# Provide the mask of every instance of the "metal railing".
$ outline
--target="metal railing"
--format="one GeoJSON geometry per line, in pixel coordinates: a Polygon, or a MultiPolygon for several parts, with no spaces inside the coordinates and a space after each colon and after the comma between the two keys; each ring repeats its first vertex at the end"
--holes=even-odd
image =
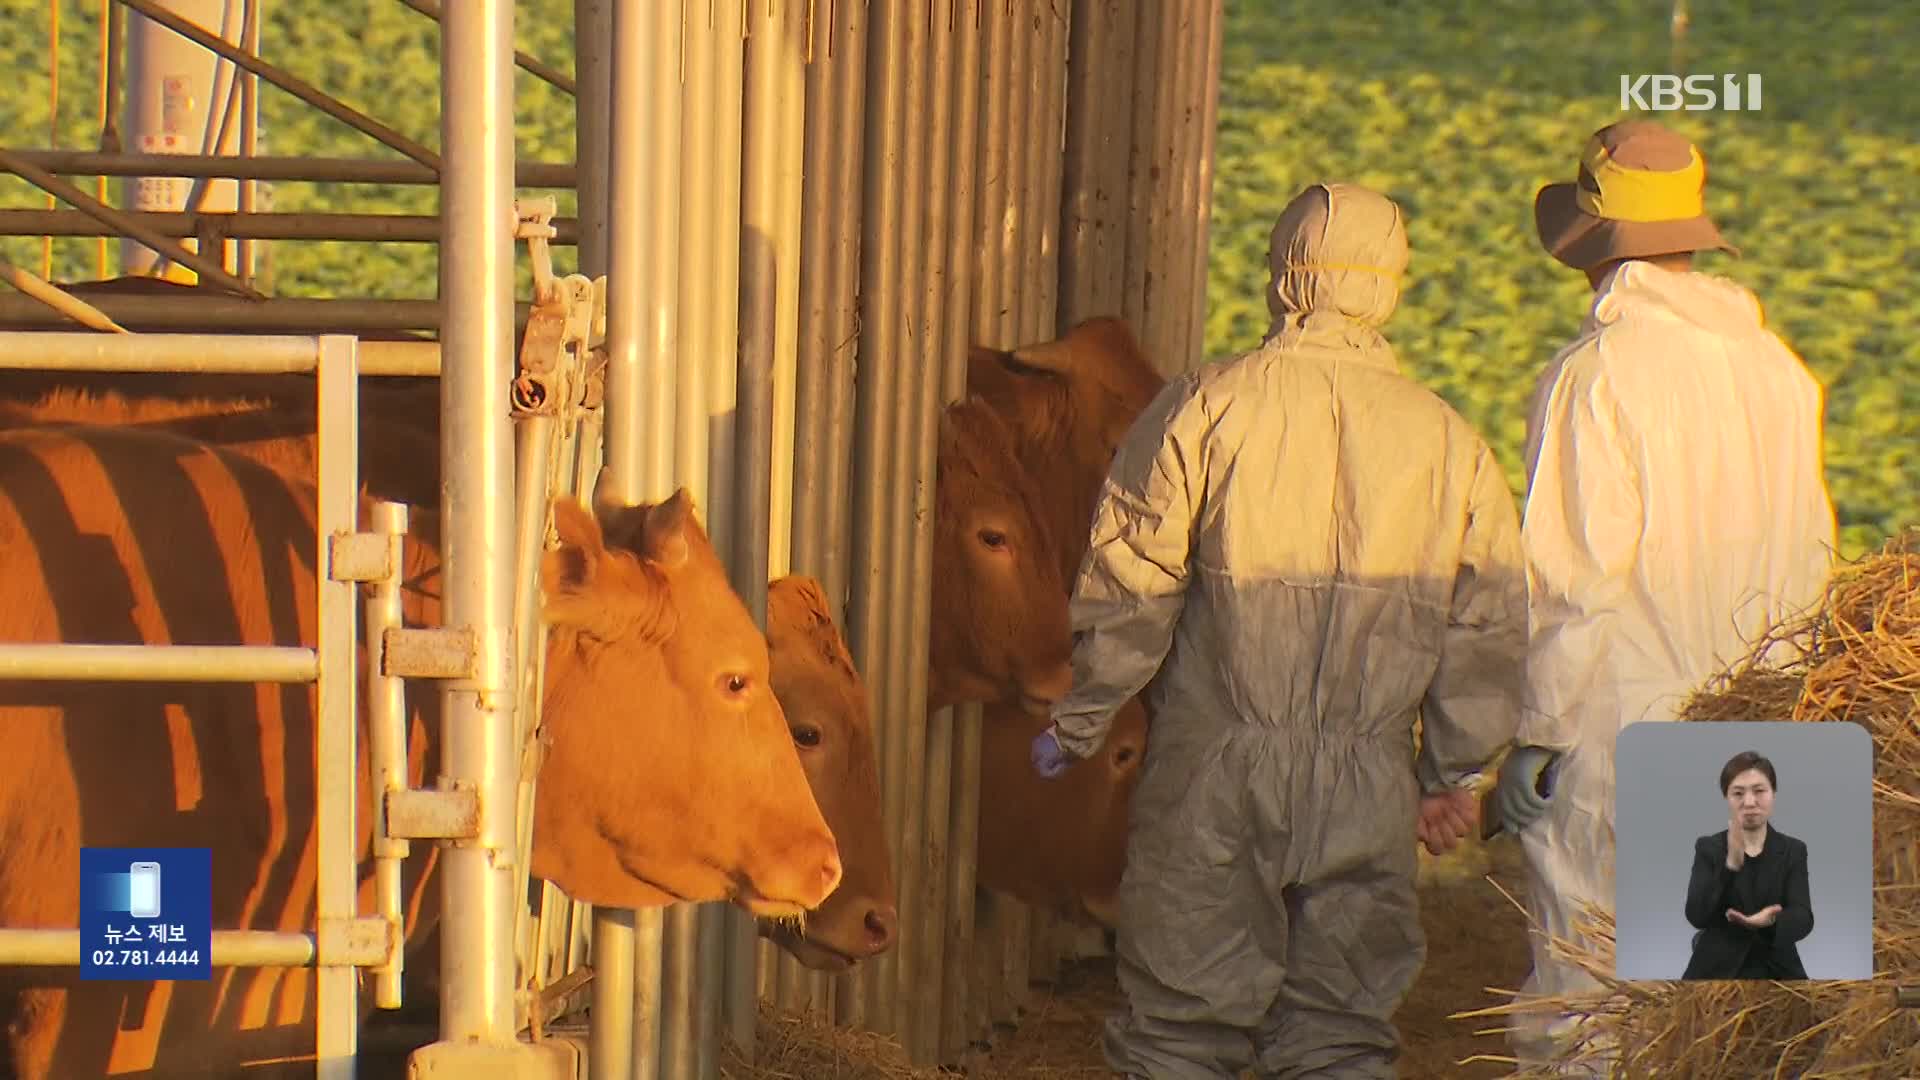
{"type": "MultiPolygon", "coordinates": [[[[369,540],[386,552],[386,538],[358,533],[357,382],[356,339],[347,335],[253,340],[197,335],[150,339],[143,336],[15,332],[0,334],[0,368],[122,372],[166,370],[169,361],[193,354],[199,371],[312,373],[316,376],[317,499],[316,514],[318,624],[315,648],[220,646],[107,646],[87,643],[0,645],[0,670],[17,679],[312,683],[318,692],[315,827],[317,838],[316,930],[312,933],[215,932],[213,964],[225,966],[317,966],[317,1035],[318,1074],[327,1080],[351,1077],[357,1043],[357,968],[390,964],[399,927],[384,918],[358,918],[356,892],[356,583],[394,580],[400,568],[392,559],[367,559],[369,540]]],[[[0,929],[0,964],[61,966],[80,963],[79,930],[0,929]]]]}

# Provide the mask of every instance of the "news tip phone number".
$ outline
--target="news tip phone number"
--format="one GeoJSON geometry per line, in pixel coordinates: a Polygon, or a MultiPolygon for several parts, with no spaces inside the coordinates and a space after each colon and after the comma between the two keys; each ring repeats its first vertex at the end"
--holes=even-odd
{"type": "Polygon", "coordinates": [[[142,967],[161,965],[197,966],[199,962],[198,949],[170,949],[156,950],[134,949],[97,949],[92,952],[91,963],[97,967],[111,966],[142,967]]]}

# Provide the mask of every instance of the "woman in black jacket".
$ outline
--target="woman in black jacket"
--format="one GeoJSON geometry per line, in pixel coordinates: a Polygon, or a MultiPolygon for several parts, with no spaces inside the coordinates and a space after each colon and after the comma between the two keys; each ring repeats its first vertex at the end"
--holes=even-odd
{"type": "Polygon", "coordinates": [[[1729,830],[1697,838],[1685,907],[1686,919],[1698,929],[1683,980],[1754,979],[1807,980],[1796,944],[1813,929],[1805,843],[1769,827],[1777,781],[1771,761],[1749,750],[1731,758],[1721,772],[1721,786],[1730,810],[1729,830]]]}

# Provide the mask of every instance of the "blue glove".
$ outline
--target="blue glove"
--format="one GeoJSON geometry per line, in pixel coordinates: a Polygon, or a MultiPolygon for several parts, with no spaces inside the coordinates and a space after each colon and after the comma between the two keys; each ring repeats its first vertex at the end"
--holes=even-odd
{"type": "Polygon", "coordinates": [[[1556,751],[1534,746],[1518,746],[1511,751],[1503,763],[1498,776],[1494,801],[1501,825],[1507,831],[1517,836],[1544,813],[1551,799],[1552,768],[1557,764],[1559,755],[1556,751]]]}
{"type": "Polygon", "coordinates": [[[1036,737],[1032,742],[1031,757],[1032,764],[1037,774],[1046,779],[1053,779],[1063,774],[1073,762],[1073,758],[1068,755],[1059,743],[1051,727],[1036,737]]]}

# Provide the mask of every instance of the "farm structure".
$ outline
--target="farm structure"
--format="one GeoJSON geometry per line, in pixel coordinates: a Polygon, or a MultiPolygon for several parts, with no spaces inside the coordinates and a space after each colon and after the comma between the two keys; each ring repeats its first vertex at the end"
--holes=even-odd
{"type": "MultiPolygon", "coordinates": [[[[259,0],[222,23],[218,2],[113,0],[108,93],[125,92],[130,134],[159,125],[162,62],[186,54],[206,127],[224,93],[234,137],[123,151],[0,150],[0,166],[67,203],[66,210],[0,209],[0,234],[122,237],[123,272],[174,278],[57,284],[7,266],[19,295],[0,297],[0,378],[179,372],[186,396],[201,378],[308,375],[317,441],[316,647],[0,643],[9,680],[311,684],[318,689],[313,919],[297,934],[216,926],[215,967],[313,968],[307,1003],[319,1076],[354,1076],[364,1009],[420,1008],[399,865],[412,849],[438,848],[438,1041],[413,1053],[420,1074],[715,1078],[723,1037],[750,1055],[760,1002],[898,1038],[916,1063],[949,1063],[1020,1010],[1030,985],[1100,935],[976,886],[982,703],[931,708],[929,643],[945,613],[934,605],[937,454],[945,409],[967,398],[969,350],[1048,342],[1090,317],[1122,317],[1162,377],[1200,362],[1223,11],[1219,0],[1156,4],[1095,0],[857,3],[850,0],[577,0],[573,73],[513,51],[514,3],[401,0],[443,26],[441,146],[432,151],[258,55],[259,0]],[[890,946],[845,973],[820,972],[776,945],[738,904],[594,907],[531,875],[544,661],[539,573],[556,495],[621,505],[659,502],[688,491],[737,596],[764,627],[770,583],[791,574],[818,579],[870,698],[898,925],[890,946]],[[392,502],[360,514],[363,381],[438,379],[439,500],[442,624],[403,626],[396,596],[408,507],[392,502]],[[438,299],[273,298],[257,288],[255,243],[395,239],[439,245],[438,299]],[[297,95],[400,155],[358,161],[253,155],[255,95],[297,95]],[[254,181],[438,185],[439,217],[260,213],[251,191],[254,181]],[[577,160],[515,161],[514,65],[575,95],[577,160]],[[442,698],[441,775],[409,783],[404,718],[409,694],[442,698]],[[117,211],[64,177],[134,177],[146,202],[117,211]],[[574,188],[577,219],[520,192],[574,188]],[[355,799],[355,754],[370,754],[377,799],[355,799]],[[371,827],[372,909],[364,908],[358,835],[371,827]],[[551,246],[577,244],[579,274],[555,276],[551,246]],[[519,243],[525,242],[534,294],[516,296],[519,243]]],[[[0,928],[0,966],[76,966],[77,929],[0,928]]]]}

